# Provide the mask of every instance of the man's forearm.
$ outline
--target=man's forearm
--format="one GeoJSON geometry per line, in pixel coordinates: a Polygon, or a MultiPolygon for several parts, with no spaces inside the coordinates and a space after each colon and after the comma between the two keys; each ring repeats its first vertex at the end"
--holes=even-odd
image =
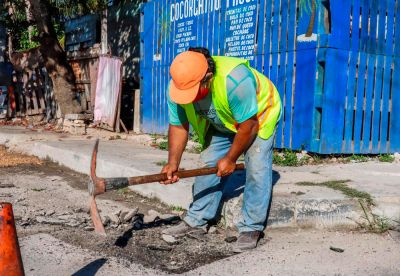
{"type": "Polygon", "coordinates": [[[236,162],[240,155],[246,151],[250,146],[253,142],[257,135],[259,126],[256,115],[248,120],[238,125],[238,131],[235,137],[231,147],[226,156],[229,159],[233,162],[236,162]]]}
{"type": "Polygon", "coordinates": [[[168,138],[169,152],[168,159],[168,163],[171,164],[178,166],[180,164],[181,158],[187,143],[188,137],[189,126],[190,125],[187,124],[180,126],[169,125],[168,138]]]}

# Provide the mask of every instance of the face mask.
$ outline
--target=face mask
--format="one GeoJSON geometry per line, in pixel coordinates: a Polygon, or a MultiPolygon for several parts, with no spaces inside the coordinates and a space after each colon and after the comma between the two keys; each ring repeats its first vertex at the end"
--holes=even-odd
{"type": "Polygon", "coordinates": [[[199,101],[203,99],[207,96],[209,92],[209,88],[207,87],[200,87],[199,91],[196,98],[195,98],[194,102],[195,102],[199,101]]]}

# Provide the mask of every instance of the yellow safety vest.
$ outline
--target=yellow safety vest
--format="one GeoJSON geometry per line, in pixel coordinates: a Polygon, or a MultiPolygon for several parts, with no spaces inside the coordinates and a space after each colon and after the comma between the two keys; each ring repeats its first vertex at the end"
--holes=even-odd
{"type": "MultiPolygon", "coordinates": [[[[257,94],[258,110],[257,117],[259,121],[259,127],[258,136],[264,139],[268,139],[273,133],[280,116],[281,110],[281,102],[279,94],[276,88],[269,79],[250,66],[248,61],[240,58],[220,56],[213,56],[216,65],[216,69],[211,86],[212,100],[218,116],[227,129],[237,133],[237,124],[229,107],[226,85],[226,79],[233,69],[242,64],[249,68],[252,72],[257,82],[257,94]]],[[[209,125],[208,121],[200,116],[195,111],[194,106],[191,102],[190,104],[181,105],[184,109],[188,119],[194,130],[197,134],[200,142],[203,146],[205,142],[205,137],[209,125]]]]}

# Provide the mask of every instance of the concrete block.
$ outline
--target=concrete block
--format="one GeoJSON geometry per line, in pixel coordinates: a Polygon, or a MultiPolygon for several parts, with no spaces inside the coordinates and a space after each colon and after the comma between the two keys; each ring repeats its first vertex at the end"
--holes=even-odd
{"type": "MultiPolygon", "coordinates": [[[[296,201],[289,197],[273,197],[271,207],[269,214],[267,225],[275,227],[277,226],[284,227],[289,226],[293,226],[295,222],[295,216],[294,218],[295,211],[296,201]]],[[[224,204],[222,216],[224,217],[224,222],[226,227],[234,228],[240,219],[243,202],[243,194],[238,197],[231,199],[224,204]]]]}
{"type": "Polygon", "coordinates": [[[224,203],[224,205],[222,209],[222,213],[221,215],[225,225],[223,226],[232,228],[236,225],[239,220],[241,215],[241,211],[243,200],[243,194],[240,195],[240,196],[233,198],[228,201],[224,203]]]}
{"type": "Polygon", "coordinates": [[[64,117],[65,120],[91,120],[93,119],[93,115],[91,114],[66,114],[64,117]]]}
{"type": "Polygon", "coordinates": [[[359,214],[360,207],[357,201],[352,199],[346,200],[309,199],[308,199],[306,200],[301,200],[297,202],[295,216],[297,226],[304,227],[327,228],[335,226],[356,226],[355,221],[359,221],[360,213],[359,214]]]}
{"type": "Polygon", "coordinates": [[[295,210],[296,202],[294,198],[288,197],[277,197],[277,196],[272,198],[271,209],[270,207],[269,215],[267,223],[268,226],[293,226],[295,222],[295,210]]]}

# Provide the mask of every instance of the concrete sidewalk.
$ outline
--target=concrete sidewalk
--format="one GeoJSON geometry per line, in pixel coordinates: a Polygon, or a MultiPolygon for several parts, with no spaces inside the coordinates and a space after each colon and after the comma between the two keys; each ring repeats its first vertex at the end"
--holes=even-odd
{"type": "MultiPolygon", "coordinates": [[[[354,219],[359,221],[362,214],[358,201],[345,196],[340,192],[325,187],[313,186],[300,186],[295,183],[303,181],[312,183],[339,180],[351,180],[347,184],[351,187],[370,194],[376,203],[373,212],[392,219],[400,219],[400,162],[390,163],[368,162],[366,163],[330,164],[296,167],[274,167],[274,184],[273,201],[268,223],[272,226],[308,226],[324,228],[345,225],[354,225],[354,219]]],[[[89,174],[91,154],[96,137],[105,138],[104,132],[96,132],[87,136],[73,136],[62,133],[35,131],[19,127],[1,126],[0,131],[0,144],[5,145],[11,149],[44,158],[48,158],[60,164],[82,173],[89,174]]],[[[104,177],[134,176],[157,173],[161,170],[160,162],[167,160],[168,151],[162,151],[149,146],[149,137],[145,135],[131,135],[123,139],[114,140],[102,139],[99,148],[97,174],[104,177]]],[[[156,197],[166,204],[188,208],[191,201],[191,185],[193,178],[174,185],[164,186],[157,183],[136,186],[131,189],[147,197],[156,197]]],[[[243,182],[240,176],[233,181],[235,192],[226,195],[228,202],[223,209],[223,214],[227,225],[233,225],[240,212],[241,202],[240,192],[243,182]]],[[[187,169],[199,167],[198,154],[185,153],[181,166],[187,169]]]]}

